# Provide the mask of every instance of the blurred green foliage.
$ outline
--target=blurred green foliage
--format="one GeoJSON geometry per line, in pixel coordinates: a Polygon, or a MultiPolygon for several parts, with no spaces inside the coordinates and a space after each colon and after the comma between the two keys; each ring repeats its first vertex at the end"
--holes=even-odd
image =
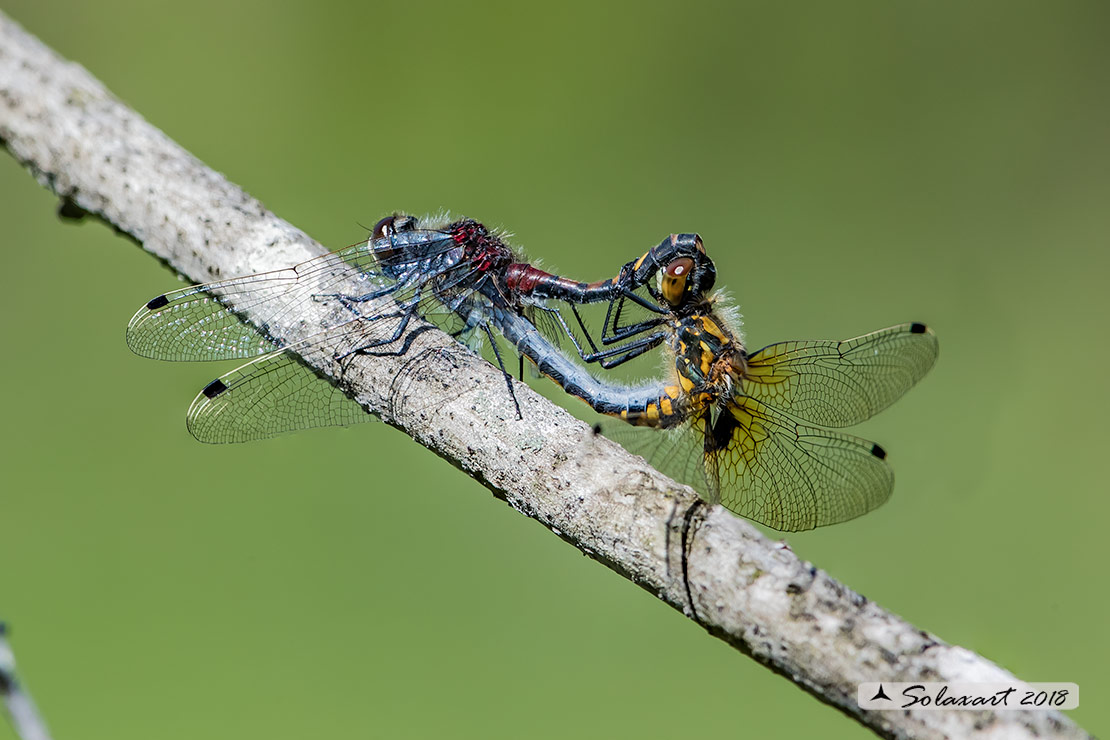
{"type": "MultiPolygon", "coordinates": [[[[509,228],[530,256],[573,277],[602,278],[673,231],[699,231],[745,316],[749,345],[796,338],[848,337],[905,320],[927,320],[941,336],[941,362],[920,388],[858,432],[885,444],[899,476],[894,498],[878,512],[849,524],[789,537],[792,548],[864,594],[943,638],[982,653],[1027,680],[1079,682],[1084,700],[1072,716],[1094,733],[1107,728],[1106,636],[1107,488],[1107,235],[1110,230],[1110,8],[1099,2],[620,3],[212,2],[6,0],[4,10],[64,55],[83,64],[159,128],[320,241],[341,247],[394,208],[422,214],[446,208],[509,228]]],[[[403,435],[382,426],[310,432],[240,447],[204,447],[185,433],[183,413],[198,387],[229,366],[171,366],[131,357],[122,340],[127,319],[146,299],[179,283],[151,258],[101,225],[59,223],[54,200],[10,160],[0,165],[4,226],[2,500],[0,602],[27,680],[58,738],[549,737],[863,737],[867,731],[704,633],[674,611],[557,540],[403,435]]]]}

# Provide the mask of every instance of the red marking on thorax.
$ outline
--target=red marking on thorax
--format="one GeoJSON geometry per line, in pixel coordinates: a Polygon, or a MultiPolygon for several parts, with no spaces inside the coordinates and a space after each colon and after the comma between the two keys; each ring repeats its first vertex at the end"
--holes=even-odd
{"type": "Polygon", "coordinates": [[[496,268],[500,268],[512,261],[512,253],[498,237],[489,233],[483,225],[473,220],[467,220],[457,223],[452,232],[452,237],[455,243],[464,247],[464,258],[473,263],[474,268],[480,272],[486,272],[496,268]]]}

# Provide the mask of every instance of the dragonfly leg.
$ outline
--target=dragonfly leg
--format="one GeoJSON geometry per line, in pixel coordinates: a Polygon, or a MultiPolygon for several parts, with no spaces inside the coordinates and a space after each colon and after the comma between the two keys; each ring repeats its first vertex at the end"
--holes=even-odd
{"type": "Polygon", "coordinates": [[[512,376],[507,371],[504,364],[498,347],[488,323],[482,323],[481,327],[486,334],[498,362],[498,365],[504,377],[511,397],[515,406],[518,420],[524,419],[512,384],[512,376]]]}
{"type": "MultiPolygon", "coordinates": [[[[574,345],[581,359],[587,363],[591,363],[628,352],[628,356],[615,364],[620,363],[644,353],[658,344],[659,339],[656,334],[642,340],[603,350],[599,350],[575,307],[570,306],[591,348],[592,352],[586,353],[566,323],[560,311],[555,308],[544,306],[536,306],[536,308],[555,314],[563,329],[574,345]],[[641,342],[646,342],[645,346],[641,347],[641,342]]],[[[626,339],[658,326],[664,320],[662,318],[648,320],[632,326],[622,328],[619,333],[602,339],[604,344],[609,344],[626,339]]],[[[602,367],[616,366],[602,362],[602,367]]]]}
{"type": "Polygon", "coordinates": [[[608,303],[605,320],[603,326],[602,336],[604,342],[604,336],[608,334],[609,328],[611,323],[615,324],[619,319],[619,315],[623,307],[623,298],[615,298],[608,303]],[[614,318],[614,307],[616,307],[616,315],[614,318]]]}
{"type": "Polygon", "coordinates": [[[622,287],[622,295],[610,302],[601,338],[603,344],[609,345],[648,330],[664,322],[668,312],[631,291],[622,287]],[[620,326],[621,316],[626,298],[660,315],[656,318],[649,319],[627,326],[620,326]]]}
{"type": "MultiPolygon", "coordinates": [[[[591,335],[577,309],[577,306],[571,305],[571,309],[575,317],[578,324],[591,348],[595,353],[598,349],[591,335]]],[[[579,347],[579,351],[581,355],[581,350],[579,347]]]]}
{"type": "Polygon", "coordinates": [[[631,338],[636,335],[657,327],[664,322],[664,318],[656,318],[643,321],[636,324],[624,327],[614,327],[615,333],[602,337],[603,344],[608,345],[631,338]]]}
{"type": "Polygon", "coordinates": [[[637,340],[596,352],[582,355],[582,360],[588,363],[598,362],[603,368],[608,369],[617,366],[649,351],[664,341],[670,334],[666,331],[659,331],[637,340]]]}
{"type": "MultiPolygon", "coordinates": [[[[554,315],[565,333],[571,341],[580,356],[584,358],[587,356],[577,338],[569,327],[562,314],[559,309],[537,303],[534,308],[554,315]]],[[[576,308],[573,304],[571,308],[585,337],[593,352],[597,352],[598,349],[576,308]]]]}
{"type": "Polygon", "coordinates": [[[645,286],[655,303],[635,293],[633,290],[626,287],[621,288],[622,299],[627,299],[654,313],[665,315],[670,312],[666,309],[661,307],[662,298],[651,285],[645,286]]]}
{"type": "Polygon", "coordinates": [[[354,296],[343,294],[314,294],[310,297],[317,302],[323,302],[326,300],[338,300],[343,306],[357,315],[360,313],[354,304],[368,302],[396,292],[401,286],[401,284],[396,284],[383,287],[377,290],[362,295],[354,296]]]}
{"type": "Polygon", "coordinates": [[[598,358],[602,367],[606,369],[610,369],[618,366],[647,352],[661,344],[668,336],[668,332],[662,331],[632,342],[612,348],[604,353],[597,353],[606,356],[598,358]]]}
{"type": "Polygon", "coordinates": [[[418,315],[417,308],[420,301],[419,292],[397,310],[386,312],[372,316],[364,316],[355,312],[360,319],[369,323],[395,318],[400,318],[399,322],[390,336],[373,339],[362,345],[346,352],[336,355],[335,360],[341,361],[353,355],[369,355],[376,356],[405,354],[413,339],[408,337],[400,350],[377,354],[367,351],[379,347],[394,343],[403,335],[413,317],[418,315]]]}

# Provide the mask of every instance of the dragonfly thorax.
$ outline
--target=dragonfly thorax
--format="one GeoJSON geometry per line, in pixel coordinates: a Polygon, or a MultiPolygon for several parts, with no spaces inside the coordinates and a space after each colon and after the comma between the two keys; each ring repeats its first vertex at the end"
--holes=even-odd
{"type": "Polygon", "coordinates": [[[495,234],[491,232],[482,224],[472,219],[465,219],[446,227],[456,243],[464,248],[463,259],[471,263],[478,272],[500,272],[510,264],[516,261],[510,248],[495,234]]]}
{"type": "Polygon", "coordinates": [[[678,318],[675,322],[671,348],[674,354],[676,371],[681,386],[696,406],[712,405],[731,398],[734,388],[742,381],[744,370],[744,351],[739,341],[711,314],[701,312],[678,318]]]}

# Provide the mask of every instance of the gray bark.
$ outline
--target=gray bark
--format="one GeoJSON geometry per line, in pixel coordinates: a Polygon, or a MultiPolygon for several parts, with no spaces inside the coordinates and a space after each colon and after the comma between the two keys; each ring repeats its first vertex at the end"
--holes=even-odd
{"type": "MultiPolygon", "coordinates": [[[[691,617],[712,633],[885,737],[1087,737],[1083,731],[1059,712],[863,711],[856,705],[856,684],[865,681],[1008,681],[1014,676],[971,651],[945,643],[864,598],[719,506],[696,506],[696,493],[671,481],[524,386],[515,387],[527,421],[518,421],[500,373],[438,332],[424,332],[410,352],[450,348],[461,365],[447,377],[408,377],[412,397],[443,396],[445,383],[452,387],[447,402],[432,408],[405,403],[393,383],[406,358],[357,358],[346,374],[358,401],[479,481],[515,509],[539,521],[568,542],[691,617]],[[684,579],[681,531],[689,513],[686,576],[684,579]]],[[[0,15],[0,134],[10,152],[48,189],[125,234],[179,272],[198,282],[285,267],[324,253],[325,249],[188,153],[114,97],[82,67],[62,59],[8,19],[0,15]]],[[[308,335],[318,317],[300,316],[296,324],[269,328],[289,340],[308,335]]],[[[328,374],[336,371],[327,355],[305,358],[328,374]]]]}

